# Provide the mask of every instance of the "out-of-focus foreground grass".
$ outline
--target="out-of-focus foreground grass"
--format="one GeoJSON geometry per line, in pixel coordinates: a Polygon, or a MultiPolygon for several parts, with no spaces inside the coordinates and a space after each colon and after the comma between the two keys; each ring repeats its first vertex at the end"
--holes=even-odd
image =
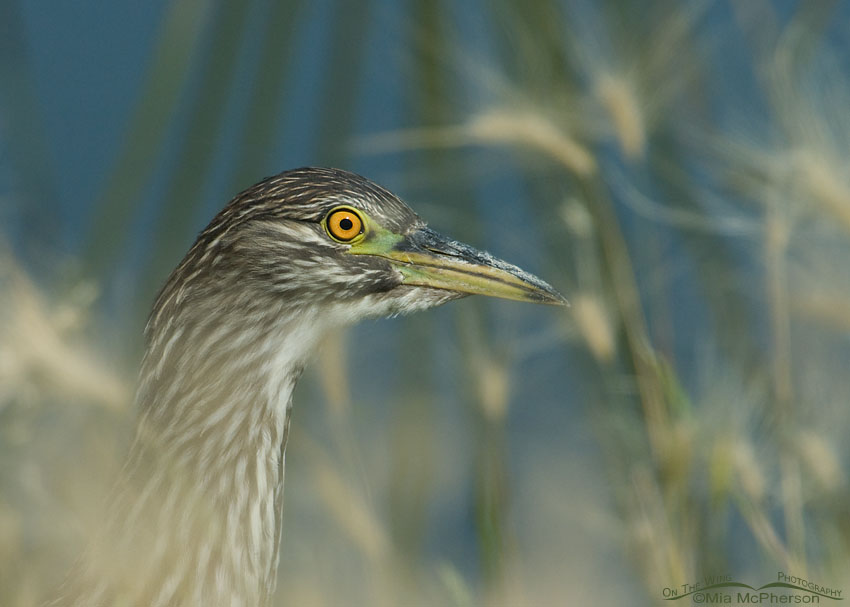
{"type": "MultiPolygon", "coordinates": [[[[407,16],[415,50],[405,49],[412,94],[409,127],[377,132],[357,125],[351,108],[333,93],[353,86],[364,61],[356,32],[380,10],[338,8],[315,155],[324,163],[379,166],[378,158],[401,154],[412,168],[375,175],[460,237],[530,261],[573,302],[565,312],[469,301],[388,325],[391,339],[373,325],[328,344],[298,393],[290,450],[279,605],[452,605],[655,604],[666,588],[724,574],[758,587],[784,571],[850,592],[850,492],[848,486],[850,411],[850,38],[830,20],[849,16],[833,3],[708,2],[498,3],[483,11],[494,52],[473,48],[441,3],[413,2],[407,16]],[[579,422],[558,441],[514,429],[525,408],[561,423],[568,408],[579,422]],[[478,200],[462,210],[416,200],[478,200]],[[522,204],[506,207],[504,172],[522,204]]],[[[231,58],[246,32],[242,2],[210,7],[177,1],[165,22],[124,148],[103,188],[90,241],[62,279],[36,276],[38,264],[6,247],[0,257],[0,606],[37,605],[96,526],[103,495],[118,472],[132,425],[133,348],[122,352],[120,340],[134,341],[152,290],[179,258],[200,205],[174,202],[198,199],[213,160],[201,134],[219,127],[234,68],[231,58]],[[164,127],[202,25],[212,32],[199,79],[200,97],[155,224],[169,232],[133,279],[140,284],[135,323],[115,328],[115,313],[97,302],[98,292],[110,289],[110,267],[131,229],[134,206],[162,147],[164,127]]],[[[230,192],[259,178],[256,167],[273,165],[271,132],[287,80],[287,36],[304,18],[299,2],[271,7],[230,192]]]]}

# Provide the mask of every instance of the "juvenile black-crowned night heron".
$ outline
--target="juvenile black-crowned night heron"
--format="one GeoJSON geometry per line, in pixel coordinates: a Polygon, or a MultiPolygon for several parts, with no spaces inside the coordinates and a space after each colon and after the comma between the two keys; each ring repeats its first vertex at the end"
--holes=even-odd
{"type": "Polygon", "coordinates": [[[335,169],[301,168],[270,177],[235,197],[212,221],[165,284],[156,301],[146,329],[146,347],[137,394],[139,413],[135,437],[119,482],[108,502],[108,519],[63,584],[57,604],[85,606],[255,606],[268,604],[275,587],[281,530],[284,460],[293,388],[314,346],[328,333],[367,317],[394,315],[425,309],[473,293],[525,301],[558,304],[565,300],[548,284],[516,267],[435,232],[393,194],[358,175],[335,169]]]}

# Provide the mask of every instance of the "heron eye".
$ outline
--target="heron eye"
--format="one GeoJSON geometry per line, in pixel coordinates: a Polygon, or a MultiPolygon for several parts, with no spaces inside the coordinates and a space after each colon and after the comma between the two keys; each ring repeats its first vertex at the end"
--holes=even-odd
{"type": "Polygon", "coordinates": [[[363,232],[363,222],[360,216],[353,209],[347,208],[338,208],[331,211],[326,219],[326,228],[330,236],[335,239],[342,242],[349,242],[353,240],[363,232]]]}

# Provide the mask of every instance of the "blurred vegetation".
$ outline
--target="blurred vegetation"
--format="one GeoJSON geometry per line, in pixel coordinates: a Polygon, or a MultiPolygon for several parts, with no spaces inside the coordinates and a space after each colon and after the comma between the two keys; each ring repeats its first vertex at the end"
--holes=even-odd
{"type": "Polygon", "coordinates": [[[85,542],[127,446],[139,330],[152,295],[213,209],[240,188],[280,169],[280,146],[308,147],[303,159],[360,170],[405,196],[422,215],[463,239],[486,246],[551,280],[574,304],[564,312],[471,299],[422,316],[360,328],[328,345],[298,392],[290,452],[278,604],[448,605],[655,604],[664,588],[725,574],[755,586],[774,580],[777,569],[850,592],[850,493],[848,487],[850,284],[850,49],[846,7],[836,2],[506,1],[463,6],[447,2],[325,2],[318,11],[302,2],[175,0],[167,5],[121,144],[93,205],[82,251],[50,250],[52,235],[33,213],[52,213],[54,181],[41,173],[50,138],[38,123],[18,3],[3,3],[3,160],[15,178],[1,197],[14,232],[0,237],[39,245],[0,247],[0,605],[35,606],[85,542]],[[311,108],[295,105],[307,68],[319,82],[311,108]],[[229,108],[236,90],[245,92],[239,116],[229,108]],[[287,139],[306,120],[309,139],[287,139]],[[251,74],[240,72],[251,47],[251,74]]]}

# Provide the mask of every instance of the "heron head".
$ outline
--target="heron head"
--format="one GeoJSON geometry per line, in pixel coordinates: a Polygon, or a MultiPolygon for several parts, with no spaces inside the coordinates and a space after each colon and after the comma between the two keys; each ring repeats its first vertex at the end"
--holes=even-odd
{"type": "Polygon", "coordinates": [[[289,171],[263,181],[236,197],[213,221],[199,239],[202,250],[197,253],[219,265],[222,277],[229,275],[247,290],[282,299],[292,306],[322,304],[349,311],[352,317],[393,315],[427,308],[467,295],[476,294],[547,304],[565,304],[564,298],[542,280],[492,256],[432,231],[409,207],[389,191],[356,174],[334,169],[305,168],[289,171]]]}

